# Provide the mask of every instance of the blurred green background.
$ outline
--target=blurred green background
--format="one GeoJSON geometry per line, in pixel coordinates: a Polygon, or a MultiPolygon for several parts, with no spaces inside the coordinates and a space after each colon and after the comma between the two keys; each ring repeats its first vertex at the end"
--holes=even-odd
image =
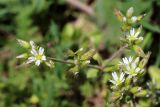
{"type": "MultiPolygon", "coordinates": [[[[63,64],[56,63],[55,68],[51,69],[42,64],[40,67],[30,66],[19,67],[23,60],[17,60],[16,56],[25,51],[18,46],[16,39],[22,39],[27,41],[32,40],[45,48],[45,52],[47,56],[55,57],[61,59],[65,59],[65,51],[68,49],[76,50],[82,47],[86,48],[95,47],[103,58],[107,58],[120,47],[120,39],[123,35],[120,29],[120,24],[114,14],[114,9],[117,8],[124,12],[130,7],[134,7],[135,15],[139,15],[143,13],[147,13],[147,16],[140,22],[144,29],[144,41],[142,46],[145,52],[151,51],[152,53],[151,57],[147,66],[149,73],[146,74],[143,83],[152,82],[154,78],[154,82],[152,87],[154,91],[151,91],[155,94],[152,98],[142,98],[137,100],[140,106],[141,107],[150,107],[159,106],[160,102],[160,95],[157,93],[160,88],[160,79],[156,76],[160,74],[160,0],[78,0],[87,7],[87,11],[82,9],[71,3],[75,0],[0,0],[0,107],[96,107],[93,102],[96,101],[101,102],[99,94],[105,94],[109,95],[108,91],[100,91],[97,85],[98,83],[98,78],[92,78],[97,74],[85,74],[92,69],[83,69],[77,77],[68,71],[68,66],[63,64]],[[90,75],[92,76],[85,76],[90,75]]],[[[109,98],[105,98],[105,107],[109,107],[110,106],[107,101],[109,98]]],[[[105,75],[102,82],[106,83],[107,75],[105,75]]]]}

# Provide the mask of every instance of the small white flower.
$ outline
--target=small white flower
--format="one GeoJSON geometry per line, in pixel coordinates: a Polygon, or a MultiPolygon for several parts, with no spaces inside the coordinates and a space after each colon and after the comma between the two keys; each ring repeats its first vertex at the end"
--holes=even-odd
{"type": "Polygon", "coordinates": [[[35,45],[33,44],[31,44],[35,42],[32,42],[32,43],[30,41],[31,47],[32,45],[32,49],[30,53],[31,53],[31,55],[28,59],[26,63],[27,64],[34,62],[35,62],[35,65],[39,66],[41,62],[46,60],[46,56],[44,54],[44,48],[40,47],[38,48],[38,52],[35,48],[35,45]]]}
{"type": "Polygon", "coordinates": [[[123,57],[123,62],[120,62],[120,64],[124,66],[125,72],[125,73],[130,75],[131,76],[136,76],[139,72],[143,72],[145,70],[143,69],[142,69],[138,66],[139,62],[139,57],[137,57],[134,61],[132,57],[129,57],[127,60],[126,56],[124,59],[123,57]]]}
{"type": "Polygon", "coordinates": [[[115,85],[117,86],[124,82],[125,78],[124,77],[125,74],[123,72],[121,73],[120,74],[119,78],[116,72],[112,72],[112,74],[113,80],[110,80],[110,82],[111,82],[115,85]]]}
{"type": "Polygon", "coordinates": [[[139,28],[139,29],[135,31],[135,29],[133,28],[131,28],[129,34],[127,34],[127,39],[130,41],[141,40],[142,42],[143,38],[144,37],[138,37],[141,32],[141,28],[139,28]]]}

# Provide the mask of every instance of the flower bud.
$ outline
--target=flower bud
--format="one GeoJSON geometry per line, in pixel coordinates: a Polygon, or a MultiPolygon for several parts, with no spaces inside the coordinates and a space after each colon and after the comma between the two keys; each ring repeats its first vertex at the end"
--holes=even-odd
{"type": "Polygon", "coordinates": [[[52,68],[56,67],[54,65],[54,62],[50,60],[47,62],[44,63],[49,67],[52,68]]]}
{"type": "Polygon", "coordinates": [[[142,14],[144,15],[141,15],[137,17],[137,21],[139,21],[145,17],[146,15],[147,14],[142,14]]]}
{"type": "Polygon", "coordinates": [[[126,16],[129,18],[131,18],[133,14],[134,11],[133,7],[130,7],[127,11],[126,16]]]}
{"type": "Polygon", "coordinates": [[[23,40],[19,39],[17,39],[19,45],[25,48],[29,48],[30,46],[31,45],[27,42],[23,40]]]}
{"type": "Polygon", "coordinates": [[[124,17],[126,19],[124,16],[119,10],[115,9],[115,15],[117,16],[118,20],[122,22],[123,20],[124,22],[124,17]]]}
{"type": "Polygon", "coordinates": [[[28,58],[28,54],[27,53],[23,53],[23,54],[17,56],[16,58],[20,58],[18,59],[23,58],[28,58]]]}

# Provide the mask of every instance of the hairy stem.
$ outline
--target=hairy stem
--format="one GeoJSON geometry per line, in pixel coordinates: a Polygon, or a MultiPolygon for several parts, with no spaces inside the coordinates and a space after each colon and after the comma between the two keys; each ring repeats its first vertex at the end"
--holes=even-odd
{"type": "Polygon", "coordinates": [[[110,57],[109,57],[108,61],[111,61],[115,58],[121,55],[124,49],[128,47],[128,45],[125,45],[122,47],[117,51],[110,57]]]}
{"type": "MultiPolygon", "coordinates": [[[[47,57],[50,59],[54,61],[55,62],[64,63],[64,64],[77,65],[73,62],[63,60],[50,57],[47,57]]],[[[101,66],[89,64],[87,66],[91,68],[97,69],[98,70],[103,71],[103,67],[101,66]]]]}

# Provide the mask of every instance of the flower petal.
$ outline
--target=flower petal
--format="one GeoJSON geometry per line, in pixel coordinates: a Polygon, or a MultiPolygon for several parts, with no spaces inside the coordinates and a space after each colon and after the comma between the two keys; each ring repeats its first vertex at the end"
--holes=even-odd
{"type": "Polygon", "coordinates": [[[116,72],[113,72],[112,75],[114,80],[118,80],[118,76],[117,76],[116,72]]]}
{"type": "Polygon", "coordinates": [[[134,24],[137,20],[137,17],[135,16],[134,15],[131,19],[134,24]]]}
{"type": "Polygon", "coordinates": [[[112,80],[108,80],[111,82],[116,85],[116,81],[112,80]]]}
{"type": "Polygon", "coordinates": [[[140,70],[139,66],[138,68],[135,69],[135,72],[139,72],[140,70]]]}
{"type": "Polygon", "coordinates": [[[45,48],[40,47],[39,50],[39,54],[42,55],[43,55],[44,49],[45,48]]]}
{"type": "Polygon", "coordinates": [[[40,64],[40,60],[36,60],[35,65],[39,66],[40,64]]]}
{"type": "Polygon", "coordinates": [[[137,57],[134,62],[135,63],[137,64],[139,61],[139,57],[137,57]]]}
{"type": "Polygon", "coordinates": [[[42,58],[42,60],[46,60],[46,56],[43,55],[42,58]]]}
{"type": "Polygon", "coordinates": [[[130,64],[131,63],[133,59],[132,58],[130,55],[129,60],[130,64]]]}
{"type": "Polygon", "coordinates": [[[135,29],[133,27],[130,31],[130,35],[133,36],[134,36],[135,32],[135,29]]]}
{"type": "Polygon", "coordinates": [[[143,37],[139,37],[138,39],[142,41],[143,39],[143,37]]]}
{"type": "Polygon", "coordinates": [[[37,52],[34,47],[33,49],[32,47],[31,54],[35,56],[36,54],[37,56],[37,52]]]}
{"type": "Polygon", "coordinates": [[[35,59],[34,57],[29,57],[26,63],[27,64],[31,63],[36,60],[35,59]]]}
{"type": "Polygon", "coordinates": [[[35,48],[36,47],[34,42],[32,41],[30,41],[30,44],[32,48],[35,48]]]}
{"type": "Polygon", "coordinates": [[[131,65],[132,69],[135,69],[136,67],[136,63],[133,62],[131,65]]]}
{"type": "Polygon", "coordinates": [[[124,77],[125,74],[122,72],[120,75],[120,80],[122,81],[124,77]]]}

